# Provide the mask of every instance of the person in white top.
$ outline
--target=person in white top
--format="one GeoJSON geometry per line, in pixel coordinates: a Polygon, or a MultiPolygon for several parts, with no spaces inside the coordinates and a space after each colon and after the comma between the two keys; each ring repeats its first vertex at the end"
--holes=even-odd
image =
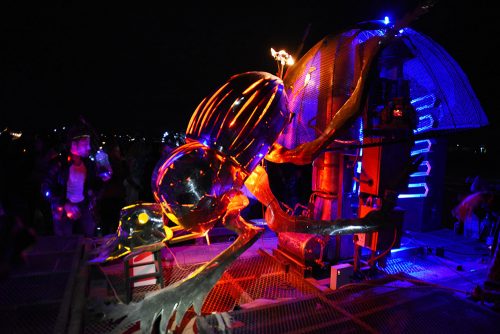
{"type": "Polygon", "coordinates": [[[51,203],[54,232],[56,236],[69,236],[73,234],[82,234],[87,237],[95,236],[96,222],[94,215],[94,210],[97,194],[102,185],[110,177],[100,177],[97,173],[96,162],[90,159],[91,147],[90,131],[85,127],[77,126],[70,130],[69,136],[70,140],[70,152],[66,159],[59,159],[53,163],[42,185],[42,190],[51,203]]]}

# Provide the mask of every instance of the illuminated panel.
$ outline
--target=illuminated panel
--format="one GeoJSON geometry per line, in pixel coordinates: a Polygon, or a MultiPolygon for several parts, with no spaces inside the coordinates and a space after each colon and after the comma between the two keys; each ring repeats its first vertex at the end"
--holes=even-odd
{"type": "MultiPolygon", "coordinates": [[[[418,166],[418,171],[410,175],[410,182],[408,185],[408,193],[398,195],[398,198],[418,198],[427,197],[429,190],[429,188],[426,182],[418,182],[420,183],[411,182],[412,178],[429,176],[432,168],[430,163],[427,159],[418,166]]],[[[432,145],[432,140],[426,139],[424,140],[419,140],[415,141],[414,149],[411,152],[411,156],[430,152],[432,145]]]]}
{"type": "MultiPolygon", "coordinates": [[[[357,178],[359,179],[360,175],[361,175],[362,167],[361,159],[363,155],[363,148],[361,147],[360,146],[354,173],[357,178]]],[[[360,143],[363,143],[364,137],[363,127],[364,127],[363,119],[361,118],[360,117],[359,128],[359,135],[358,139],[360,143]]],[[[357,193],[359,196],[359,190],[360,190],[358,186],[359,184],[355,177],[354,180],[352,187],[352,193],[357,193]]]]}
{"type": "Polygon", "coordinates": [[[432,144],[431,140],[427,139],[423,140],[419,140],[415,141],[414,148],[411,152],[411,156],[414,156],[418,154],[431,152],[430,151],[432,144]]]}
{"type": "Polygon", "coordinates": [[[432,128],[434,124],[434,120],[432,116],[433,115],[427,114],[418,117],[418,127],[414,130],[413,131],[415,134],[418,133],[428,130],[432,128]]]}
{"type": "Polygon", "coordinates": [[[436,96],[433,94],[425,94],[425,95],[412,99],[411,103],[418,115],[418,120],[417,129],[413,130],[414,134],[426,131],[434,127],[435,120],[432,114],[432,108],[434,108],[436,104],[436,96]]]}
{"type": "Polygon", "coordinates": [[[410,177],[428,176],[429,175],[431,170],[431,166],[429,161],[424,161],[419,165],[418,170],[418,171],[410,175],[410,177]]]}
{"type": "Polygon", "coordinates": [[[436,98],[434,94],[429,94],[413,99],[410,102],[417,112],[434,107],[436,103],[436,98]]]}
{"type": "Polygon", "coordinates": [[[401,194],[397,197],[399,198],[417,198],[426,197],[428,194],[429,189],[426,183],[425,182],[423,183],[410,183],[408,186],[409,190],[411,193],[405,194],[401,194]]]}

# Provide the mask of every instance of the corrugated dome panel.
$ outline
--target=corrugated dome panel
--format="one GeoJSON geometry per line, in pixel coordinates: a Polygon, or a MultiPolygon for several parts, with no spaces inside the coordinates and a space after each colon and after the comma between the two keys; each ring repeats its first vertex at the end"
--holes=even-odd
{"type": "Polygon", "coordinates": [[[430,38],[409,28],[405,28],[401,34],[403,40],[415,57],[411,60],[405,63],[404,74],[410,81],[410,88],[411,102],[420,117],[417,132],[423,132],[431,130],[452,130],[476,128],[488,125],[488,120],[474,92],[466,75],[456,61],[437,43],[430,38]]]}
{"type": "MultiPolygon", "coordinates": [[[[363,60],[363,43],[372,37],[384,35],[386,29],[376,23],[364,25],[365,29],[351,29],[336,35],[330,35],[324,38],[314,46],[292,67],[287,70],[284,80],[289,99],[289,108],[295,115],[292,122],[283,133],[278,142],[285,147],[292,148],[317,138],[328,122],[350,96],[359,78],[363,60]]],[[[405,80],[409,80],[411,105],[417,110],[418,122],[416,133],[423,133],[431,131],[451,131],[481,127],[488,125],[488,120],[472,88],[466,75],[454,59],[438,44],[430,38],[410,28],[403,28],[393,42],[404,43],[413,57],[404,60],[403,75],[405,80]]],[[[355,122],[344,133],[340,134],[340,139],[356,141],[362,138],[360,122],[355,122]]],[[[383,77],[383,73],[378,74],[383,77]]]]}

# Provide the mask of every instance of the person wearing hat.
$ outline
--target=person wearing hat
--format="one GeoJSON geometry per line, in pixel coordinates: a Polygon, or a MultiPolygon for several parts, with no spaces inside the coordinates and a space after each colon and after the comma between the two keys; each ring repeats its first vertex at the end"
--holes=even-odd
{"type": "Polygon", "coordinates": [[[70,129],[68,134],[69,142],[69,152],[67,156],[61,155],[62,159],[56,159],[52,164],[42,185],[42,192],[51,204],[54,234],[58,236],[69,236],[73,234],[82,234],[87,237],[95,236],[96,222],[94,211],[96,196],[103,183],[109,180],[110,174],[98,174],[95,161],[90,159],[91,149],[91,130],[87,127],[79,124],[70,129]]]}

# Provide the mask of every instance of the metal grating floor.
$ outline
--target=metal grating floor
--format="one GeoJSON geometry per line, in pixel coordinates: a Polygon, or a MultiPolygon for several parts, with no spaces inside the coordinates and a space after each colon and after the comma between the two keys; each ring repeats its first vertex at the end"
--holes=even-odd
{"type": "Polygon", "coordinates": [[[389,258],[387,261],[387,266],[384,268],[379,268],[384,272],[388,274],[396,274],[402,272],[409,274],[413,274],[419,272],[426,271],[427,269],[420,265],[403,258],[389,258]]]}
{"type": "Polygon", "coordinates": [[[50,303],[35,305],[29,305],[14,307],[7,309],[2,309],[0,312],[0,316],[1,322],[0,329],[0,333],[30,334],[36,333],[45,334],[54,333],[60,306],[59,301],[50,303]]]}
{"type": "MultiPolygon", "coordinates": [[[[445,245],[448,257],[438,257],[427,252],[416,251],[400,252],[387,258],[386,264],[374,278],[366,278],[361,282],[346,285],[335,291],[323,288],[291,271],[286,273],[282,265],[267,256],[260,256],[257,251],[253,256],[239,257],[229,268],[208,295],[202,309],[202,315],[197,317],[191,308],[180,327],[176,329],[175,333],[344,333],[489,333],[492,328],[500,328],[500,316],[487,307],[469,300],[455,289],[441,284],[442,279],[451,280],[461,279],[471,286],[474,272],[484,273],[486,265],[472,256],[466,261],[459,257],[459,262],[466,270],[455,269],[453,247],[445,245]]],[[[173,261],[164,260],[163,276],[165,286],[180,280],[204,263],[174,265],[173,261]]],[[[101,268],[119,298],[124,298],[123,264],[105,264],[101,268]]],[[[113,330],[115,324],[86,316],[84,332],[88,334],[107,333],[113,330]]],[[[142,299],[147,292],[159,289],[159,284],[134,289],[133,299],[137,301],[142,299]]],[[[117,301],[113,291],[108,287],[105,297],[110,301],[117,301]]],[[[132,324],[127,333],[136,333],[139,329],[139,324],[132,324]]],[[[203,248],[187,249],[185,254],[200,252],[203,248]]],[[[439,245],[443,245],[441,238],[436,238],[439,245]]],[[[472,248],[471,254],[479,253],[472,248]]]]}
{"type": "Polygon", "coordinates": [[[0,333],[53,333],[66,327],[70,321],[67,308],[71,308],[70,301],[74,292],[74,276],[76,268],[78,268],[84,245],[83,237],[76,236],[63,238],[51,236],[47,237],[38,237],[35,245],[26,252],[25,262],[12,270],[9,276],[0,282],[0,333]]]}
{"type": "Polygon", "coordinates": [[[31,276],[22,276],[9,280],[0,283],[0,306],[4,308],[15,305],[16,306],[26,305],[35,303],[60,301],[63,297],[65,291],[63,287],[67,284],[69,273],[60,273],[31,276]]]}
{"type": "MultiPolygon", "coordinates": [[[[270,301],[275,302],[307,297],[318,293],[315,288],[299,277],[291,273],[284,273],[279,265],[271,259],[260,256],[237,259],[224,274],[221,279],[209,293],[202,308],[202,314],[207,315],[217,312],[225,312],[245,307],[249,305],[270,301]]],[[[107,277],[113,288],[107,291],[108,301],[116,301],[113,290],[114,289],[119,298],[123,300],[125,295],[125,289],[123,275],[123,263],[101,266],[102,271],[107,277]]],[[[99,333],[106,333],[112,331],[115,325],[108,321],[99,319],[89,311],[85,318],[85,324],[84,333],[88,334],[99,333]]],[[[163,272],[165,285],[171,284],[185,277],[202,264],[195,264],[181,267],[175,266],[165,266],[163,272]]],[[[140,301],[147,292],[159,289],[159,285],[153,285],[133,289],[133,301],[140,301]]],[[[191,309],[186,316],[185,324],[197,316],[191,309]]],[[[182,332],[182,323],[178,330],[182,332]]],[[[130,330],[137,329],[137,326],[130,330]]]]}
{"type": "Polygon", "coordinates": [[[458,298],[449,292],[426,284],[414,284],[413,280],[407,281],[404,276],[392,276],[388,279],[373,280],[366,284],[359,284],[346,286],[334,292],[250,309],[229,312],[223,315],[213,314],[197,318],[198,329],[202,333],[376,333],[491,333],[493,328],[500,326],[500,317],[494,312],[462,298],[458,298]]]}

